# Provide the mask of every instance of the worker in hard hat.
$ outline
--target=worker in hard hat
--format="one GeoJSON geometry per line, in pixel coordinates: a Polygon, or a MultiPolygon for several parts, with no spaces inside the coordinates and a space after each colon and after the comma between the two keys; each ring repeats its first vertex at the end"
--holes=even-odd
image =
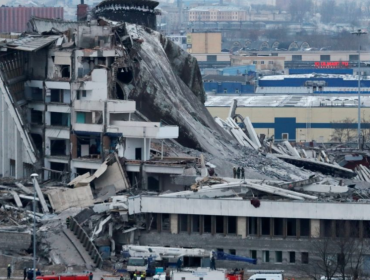
{"type": "Polygon", "coordinates": [[[8,264],[7,271],[7,279],[10,279],[12,271],[11,266],[12,265],[8,264]]]}

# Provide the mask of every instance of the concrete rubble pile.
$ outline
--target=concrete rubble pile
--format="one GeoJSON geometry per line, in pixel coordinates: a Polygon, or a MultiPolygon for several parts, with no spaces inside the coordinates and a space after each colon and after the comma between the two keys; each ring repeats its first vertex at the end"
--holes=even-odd
{"type": "MultiPolygon", "coordinates": [[[[57,266],[62,270],[103,268],[110,271],[124,269],[124,258],[119,254],[121,245],[139,243],[141,234],[159,222],[153,218],[140,212],[145,205],[136,206],[135,201],[145,197],[160,199],[164,198],[209,199],[220,201],[231,199],[252,204],[255,208],[262,207],[265,201],[352,201],[370,198],[370,190],[365,183],[370,181],[370,171],[359,165],[358,173],[338,165],[327,156],[324,150],[312,150],[312,157],[306,150],[293,147],[288,141],[278,144],[271,139],[258,138],[249,118],[235,114],[238,103],[234,102],[226,119],[212,118],[204,105],[205,96],[196,60],[164,36],[148,27],[120,22],[114,22],[98,15],[89,22],[65,22],[33,18],[29,24],[33,34],[21,39],[33,41],[46,40],[47,51],[52,54],[49,63],[53,65],[52,73],[63,72],[53,61],[66,65],[64,58],[78,52],[84,53],[77,60],[80,65],[77,81],[82,88],[106,70],[109,74],[109,80],[99,90],[107,88],[114,96],[99,106],[112,108],[113,114],[104,116],[97,111],[91,114],[91,123],[86,123],[79,119],[71,130],[64,129],[63,140],[72,140],[62,151],[72,148],[68,157],[50,154],[38,160],[35,153],[34,169],[39,173],[55,175],[22,182],[6,180],[0,180],[5,185],[0,187],[0,250],[29,256],[33,219],[32,204],[35,199],[39,262],[44,266],[57,266]],[[56,170],[46,167],[40,167],[40,162],[54,156],[60,156],[54,160],[77,164],[73,172],[56,170]],[[79,131],[87,126],[99,134],[98,140],[102,148],[100,152],[87,139],[77,150],[78,141],[86,135],[86,131],[79,131]],[[138,127],[143,128],[139,140],[144,152],[130,146],[134,142],[132,134],[138,127]],[[245,179],[233,174],[233,167],[244,168],[245,179]],[[104,63],[94,57],[104,53],[112,54],[104,63]],[[172,129],[176,132],[173,137],[164,137],[161,133],[172,129]],[[120,106],[129,106],[129,113],[119,113],[120,106]],[[364,180],[360,186],[348,179],[364,180]],[[101,125],[107,116],[112,118],[107,124],[101,125]],[[14,237],[14,242],[6,242],[10,236],[14,237]],[[154,136],[149,141],[151,130],[154,136]],[[116,137],[113,142],[108,136],[116,137]]],[[[2,48],[18,48],[21,41],[3,43],[2,48]]],[[[18,106],[10,107],[20,119],[23,114],[18,106]]],[[[77,100],[81,110],[85,112],[89,109],[77,100]]],[[[102,5],[97,11],[106,14],[107,8],[102,5]]],[[[23,129],[25,139],[29,140],[27,127],[23,129]]],[[[169,219],[161,222],[166,227],[171,226],[169,219]]],[[[68,78],[62,76],[54,79],[65,82],[68,78]]],[[[29,139],[30,151],[36,145],[29,139]]],[[[50,137],[57,138],[62,129],[50,137]]]]}

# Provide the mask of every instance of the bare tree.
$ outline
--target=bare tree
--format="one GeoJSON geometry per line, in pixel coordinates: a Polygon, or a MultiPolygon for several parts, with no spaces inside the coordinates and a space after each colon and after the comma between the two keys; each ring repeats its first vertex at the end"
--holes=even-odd
{"type": "Polygon", "coordinates": [[[338,126],[334,128],[334,131],[331,136],[331,141],[343,143],[347,143],[348,142],[353,141],[356,135],[356,130],[353,126],[355,122],[354,119],[348,118],[345,119],[339,122],[340,123],[335,125],[338,126]]]}

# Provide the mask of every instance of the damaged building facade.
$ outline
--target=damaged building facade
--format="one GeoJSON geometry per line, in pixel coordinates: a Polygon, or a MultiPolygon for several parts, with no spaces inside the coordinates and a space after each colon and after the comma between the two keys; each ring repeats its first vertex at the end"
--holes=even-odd
{"type": "MultiPolygon", "coordinates": [[[[136,102],[128,99],[128,93],[133,87],[130,83],[133,79],[135,63],[128,62],[125,56],[125,49],[116,47],[114,33],[110,26],[98,26],[96,22],[96,26],[78,25],[74,34],[65,35],[37,36],[8,43],[4,48],[1,71],[3,77],[1,84],[2,127],[1,139],[2,149],[1,174],[5,177],[23,178],[29,176],[33,165],[37,163],[43,170],[44,179],[64,178],[65,182],[87,172],[94,173],[101,165],[110,153],[115,152],[124,159],[141,162],[150,159],[151,139],[163,139],[178,138],[179,130],[177,126],[166,126],[159,122],[135,121],[131,116],[136,112],[136,102]],[[18,146],[23,146],[22,150],[17,149],[18,146]]],[[[131,167],[134,171],[139,172],[138,168],[131,167]]]]}

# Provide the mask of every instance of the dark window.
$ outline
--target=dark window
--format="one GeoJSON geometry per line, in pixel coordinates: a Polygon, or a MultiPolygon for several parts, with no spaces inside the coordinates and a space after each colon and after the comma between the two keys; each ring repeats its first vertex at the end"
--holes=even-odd
{"type": "Polygon", "coordinates": [[[330,55],[320,55],[320,61],[330,61],[331,60],[330,55]]]}
{"type": "Polygon", "coordinates": [[[204,216],[204,233],[211,233],[212,225],[212,220],[211,216],[204,216]]]}
{"type": "Polygon", "coordinates": [[[274,235],[277,236],[282,236],[283,234],[283,230],[284,226],[283,219],[281,218],[275,218],[274,221],[274,235]]]}
{"type": "Polygon", "coordinates": [[[229,254],[234,255],[236,255],[236,250],[234,249],[229,249],[229,254]]]}
{"type": "Polygon", "coordinates": [[[237,232],[237,218],[233,216],[229,217],[228,218],[228,233],[231,234],[236,234],[237,232]]]}
{"type": "Polygon", "coordinates": [[[309,262],[309,253],[307,252],[302,252],[301,255],[302,260],[302,264],[308,264],[309,262]]]}
{"type": "Polygon", "coordinates": [[[322,234],[321,232],[322,237],[331,237],[332,235],[332,221],[330,220],[322,220],[321,224],[322,234]]]}
{"type": "Polygon", "coordinates": [[[43,122],[43,113],[42,111],[38,111],[33,109],[31,109],[31,123],[38,124],[42,124],[43,122]]]}
{"type": "Polygon", "coordinates": [[[217,61],[217,55],[207,55],[207,61],[212,61],[213,62],[217,61]]]}
{"type": "Polygon", "coordinates": [[[50,92],[51,92],[51,96],[50,101],[52,102],[63,103],[63,90],[59,89],[51,89],[50,92]]]}
{"type": "Polygon", "coordinates": [[[271,53],[271,56],[278,56],[278,53],[271,53]]]}
{"type": "Polygon", "coordinates": [[[310,235],[310,219],[301,219],[300,222],[300,235],[305,237],[309,237],[310,235]]]}
{"type": "Polygon", "coordinates": [[[179,228],[180,232],[186,232],[188,229],[188,215],[179,215],[179,223],[180,227],[179,228]]]}
{"type": "Polygon", "coordinates": [[[292,55],[292,61],[302,61],[302,55],[292,55]]]}
{"type": "Polygon", "coordinates": [[[82,91],[82,97],[86,97],[86,91],[82,91]]]}
{"type": "Polygon", "coordinates": [[[296,219],[287,219],[287,236],[296,236],[296,219]]]}
{"type": "Polygon", "coordinates": [[[196,232],[199,233],[199,216],[197,215],[193,215],[192,218],[192,232],[196,232]]]}
{"type": "Polygon", "coordinates": [[[359,55],[355,54],[357,55],[349,55],[349,61],[358,61],[359,57],[359,55]]]}
{"type": "Polygon", "coordinates": [[[359,238],[359,221],[349,221],[350,225],[350,229],[349,233],[351,238],[359,238]]]}
{"type": "Polygon", "coordinates": [[[216,216],[216,233],[223,233],[224,231],[224,217],[222,216],[216,216]]]}
{"type": "Polygon", "coordinates": [[[346,233],[346,222],[342,220],[337,220],[335,221],[336,225],[336,237],[345,237],[346,233]]]}
{"type": "Polygon", "coordinates": [[[295,260],[296,258],[295,252],[289,252],[289,263],[294,263],[297,261],[295,260]]]}
{"type": "Polygon", "coordinates": [[[275,254],[275,262],[278,263],[282,263],[282,251],[276,251],[275,254]]]}
{"type": "Polygon", "coordinates": [[[65,140],[51,140],[50,143],[50,150],[51,156],[62,156],[66,155],[66,145],[65,140]]]}
{"type": "Polygon", "coordinates": [[[257,251],[255,250],[250,250],[250,257],[254,259],[257,259],[257,251]]]}
{"type": "Polygon", "coordinates": [[[140,148],[135,148],[135,160],[141,160],[142,156],[142,149],[140,148]]]}
{"type": "Polygon", "coordinates": [[[43,101],[43,90],[39,88],[31,88],[31,100],[34,101],[43,101]]]}
{"type": "Polygon", "coordinates": [[[162,214],[162,230],[165,231],[170,231],[170,214],[162,214]]]}
{"type": "Polygon", "coordinates": [[[55,126],[69,126],[69,114],[65,113],[51,112],[50,115],[50,125],[55,126]]]}
{"type": "Polygon", "coordinates": [[[270,260],[270,256],[269,251],[263,251],[263,262],[268,263],[270,260]]]}
{"type": "Polygon", "coordinates": [[[157,228],[157,214],[151,214],[149,219],[150,229],[152,230],[156,230],[157,228]]]}
{"type": "Polygon", "coordinates": [[[257,233],[257,218],[255,217],[249,217],[248,220],[248,233],[246,234],[251,235],[256,235],[257,233]]]}
{"type": "Polygon", "coordinates": [[[270,235],[270,218],[261,218],[261,234],[264,235],[270,235]]]}

